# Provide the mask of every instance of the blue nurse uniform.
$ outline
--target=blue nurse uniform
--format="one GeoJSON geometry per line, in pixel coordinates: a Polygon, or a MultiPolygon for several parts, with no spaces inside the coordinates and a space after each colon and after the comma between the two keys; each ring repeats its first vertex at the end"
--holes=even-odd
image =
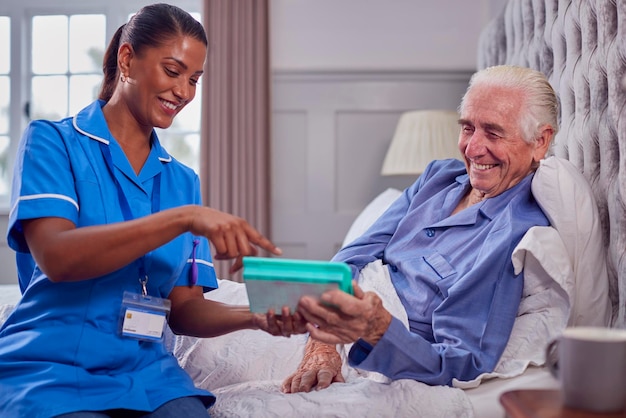
{"type": "MultiPolygon", "coordinates": [[[[197,387],[161,342],[151,342],[121,337],[118,333],[123,291],[141,293],[138,261],[109,274],[94,279],[68,283],[52,283],[31,259],[22,229],[21,220],[44,217],[59,217],[71,220],[78,228],[124,221],[116,180],[132,210],[132,218],[149,215],[153,210],[155,196],[160,210],[188,204],[200,204],[199,178],[193,171],[170,156],[160,145],[156,133],[152,134],[151,152],[140,173],[136,175],[121,148],[109,131],[102,111],[103,101],[96,101],[74,116],[57,122],[35,121],[30,123],[20,143],[14,176],[8,234],[9,245],[18,252],[18,275],[24,296],[0,330],[0,415],[12,417],[49,417],[74,411],[124,408],[150,411],[175,398],[198,395],[208,408],[214,401],[214,395],[197,387]],[[108,168],[100,143],[111,151],[115,180],[108,168]]],[[[207,291],[217,287],[208,240],[185,233],[145,256],[148,295],[166,298],[174,287],[189,285],[192,261],[198,266],[198,283],[207,291]],[[192,260],[194,240],[200,241],[192,260]]]]}

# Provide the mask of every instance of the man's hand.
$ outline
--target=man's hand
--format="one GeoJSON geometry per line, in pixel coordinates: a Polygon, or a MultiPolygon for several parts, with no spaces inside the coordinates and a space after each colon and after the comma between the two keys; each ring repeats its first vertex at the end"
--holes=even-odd
{"type": "Polygon", "coordinates": [[[305,354],[296,372],[291,375],[283,382],[282,389],[283,393],[310,392],[314,387],[318,390],[326,388],[332,383],[337,382],[345,382],[341,372],[342,362],[335,346],[326,344],[309,339],[305,348],[305,354]]]}
{"type": "Polygon", "coordinates": [[[340,290],[330,290],[323,294],[319,300],[309,296],[304,296],[299,300],[298,311],[308,323],[307,328],[313,339],[329,344],[340,344],[353,343],[360,338],[372,345],[376,344],[383,336],[392,320],[391,314],[384,308],[381,298],[374,292],[365,292],[353,281],[354,297],[340,290]]]}

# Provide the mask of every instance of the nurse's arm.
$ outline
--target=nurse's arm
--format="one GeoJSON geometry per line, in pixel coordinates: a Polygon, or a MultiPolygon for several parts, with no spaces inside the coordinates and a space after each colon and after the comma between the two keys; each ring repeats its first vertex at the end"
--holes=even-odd
{"type": "Polygon", "coordinates": [[[289,307],[284,306],[280,315],[276,315],[272,309],[267,314],[251,313],[248,306],[233,306],[210,300],[204,299],[202,286],[176,286],[168,296],[172,303],[169,321],[170,327],[174,333],[206,338],[218,336],[234,331],[244,329],[259,329],[278,336],[288,336],[306,332],[305,322],[299,313],[290,316],[289,307]]]}
{"type": "Polygon", "coordinates": [[[132,262],[143,255],[161,246],[183,233],[188,232],[206,237],[215,245],[217,253],[216,258],[222,259],[233,258],[237,259],[234,268],[239,268],[241,256],[257,254],[257,246],[278,255],[281,251],[243,219],[211,208],[195,205],[187,205],[161,211],[151,215],[123,222],[77,228],[69,219],[54,217],[39,218],[21,221],[24,235],[30,251],[41,270],[54,282],[78,281],[98,277],[116,270],[132,262]]]}

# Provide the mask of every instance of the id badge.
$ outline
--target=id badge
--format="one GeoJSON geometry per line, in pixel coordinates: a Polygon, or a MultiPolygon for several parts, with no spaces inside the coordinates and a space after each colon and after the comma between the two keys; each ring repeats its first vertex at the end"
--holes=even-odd
{"type": "Polygon", "coordinates": [[[126,291],[123,295],[120,317],[120,326],[119,331],[121,336],[154,342],[163,340],[164,332],[171,306],[171,300],[143,295],[126,291]]]}

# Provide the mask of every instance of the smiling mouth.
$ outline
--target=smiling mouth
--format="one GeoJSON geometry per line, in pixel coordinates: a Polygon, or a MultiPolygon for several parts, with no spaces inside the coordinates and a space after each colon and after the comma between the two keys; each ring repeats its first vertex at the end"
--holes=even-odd
{"type": "Polygon", "coordinates": [[[167,108],[173,111],[178,109],[179,106],[171,102],[161,99],[160,98],[161,103],[167,108]]]}
{"type": "Polygon", "coordinates": [[[492,168],[496,167],[496,164],[481,164],[473,162],[472,163],[472,167],[477,170],[480,171],[488,170],[492,168]]]}

